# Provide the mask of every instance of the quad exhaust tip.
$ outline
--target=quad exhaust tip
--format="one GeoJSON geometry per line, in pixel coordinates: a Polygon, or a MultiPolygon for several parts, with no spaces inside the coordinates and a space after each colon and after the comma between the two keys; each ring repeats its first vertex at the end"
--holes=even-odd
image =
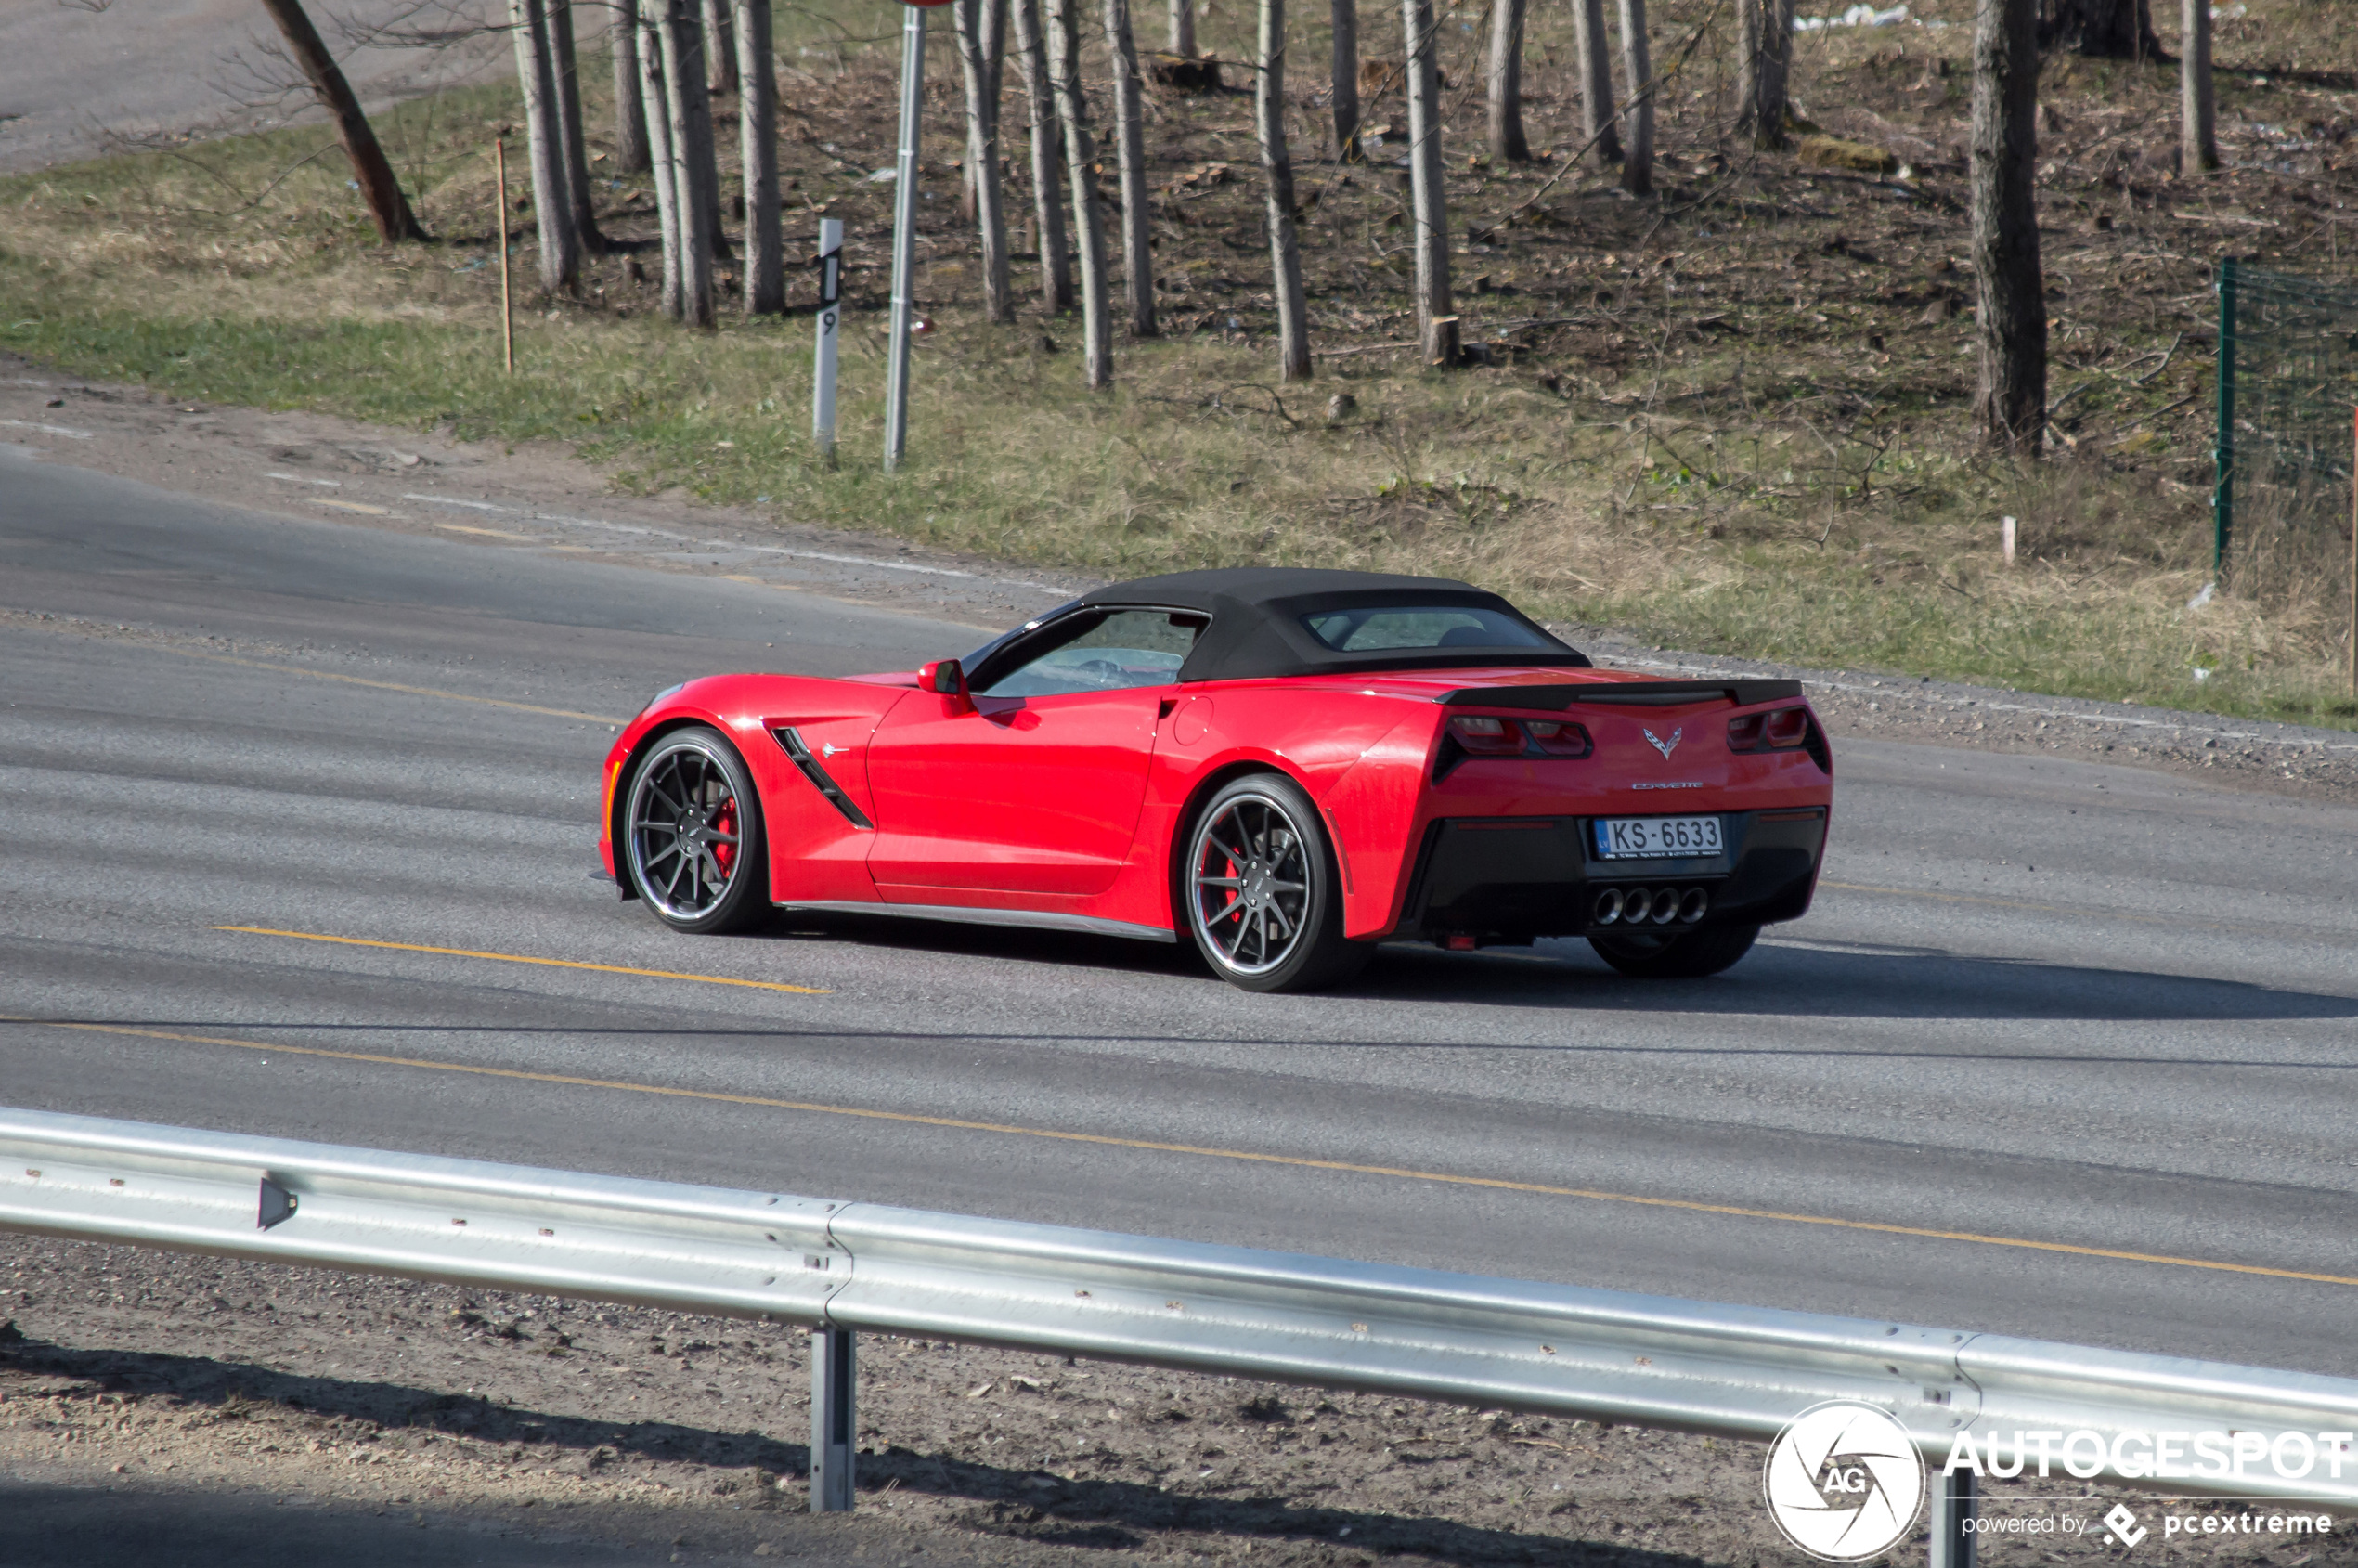
{"type": "Polygon", "coordinates": [[[1629,925],[1668,926],[1674,923],[1691,926],[1701,922],[1709,909],[1709,890],[1701,888],[1674,888],[1621,889],[1609,888],[1598,892],[1592,906],[1592,920],[1597,926],[1629,925]]]}

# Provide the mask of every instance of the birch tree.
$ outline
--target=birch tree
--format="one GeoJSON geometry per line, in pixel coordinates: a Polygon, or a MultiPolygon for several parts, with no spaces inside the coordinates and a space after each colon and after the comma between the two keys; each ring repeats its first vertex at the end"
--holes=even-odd
{"type": "Polygon", "coordinates": [[[1045,0],[1049,62],[1057,117],[1062,129],[1079,253],[1083,316],[1084,384],[1094,390],[1112,384],[1105,247],[1094,167],[1093,140],[1079,73],[1078,0],[1045,0]]]}
{"type": "Polygon", "coordinates": [[[615,7],[609,33],[615,109],[615,164],[618,173],[645,173],[651,168],[638,46],[639,25],[634,0],[626,0],[615,7]]]}
{"type": "Polygon", "coordinates": [[[2211,62],[2211,6],[2209,0],[2182,0],[2180,173],[2214,172],[2221,164],[2216,136],[2214,84],[2211,62]]]}
{"type": "Polygon", "coordinates": [[[558,114],[573,224],[582,248],[592,253],[602,253],[605,244],[597,226],[585,142],[582,104],[578,79],[573,0],[544,0],[552,50],[558,114]]]}
{"type": "Polygon", "coordinates": [[[1521,73],[1526,0],[1493,0],[1485,83],[1487,96],[1489,151],[1494,158],[1512,162],[1528,162],[1530,155],[1522,111],[1521,73]]]}
{"type": "Polygon", "coordinates": [[[265,6],[317,99],[335,121],[339,138],[354,172],[354,177],[383,243],[429,238],[416,218],[355,94],[298,0],[264,0],[265,6]]]}
{"type": "Polygon", "coordinates": [[[1035,214],[1035,233],[1043,305],[1052,315],[1070,309],[1075,300],[1069,253],[1059,188],[1058,121],[1042,31],[1041,0],[1011,0],[1030,113],[1030,154],[1035,214]]]}
{"type": "Polygon", "coordinates": [[[1193,0],[1168,0],[1168,52],[1190,59],[1197,58],[1197,50],[1193,0]]]}
{"type": "Polygon", "coordinates": [[[1300,249],[1294,215],[1294,185],[1284,121],[1284,73],[1286,41],[1285,0],[1261,0],[1258,41],[1256,123],[1266,190],[1267,221],[1279,324],[1280,382],[1308,381],[1313,373],[1300,249]]]}
{"type": "Polygon", "coordinates": [[[1105,30],[1113,58],[1117,152],[1122,211],[1121,235],[1130,329],[1135,338],[1158,336],[1151,243],[1151,199],[1147,178],[1143,140],[1143,85],[1132,21],[1131,0],[1105,0],[1105,30]]]}
{"type": "Polygon", "coordinates": [[[2036,0],[1978,0],[1974,55],[1970,171],[1973,251],[1978,293],[1976,419],[1985,446],[2034,457],[2041,454],[2045,416],[2047,329],[2034,192],[2038,59],[2036,0]]]}
{"type": "Polygon", "coordinates": [[[1736,0],[1738,25],[1738,129],[1748,134],[1756,149],[1773,149],[1786,146],[1784,126],[1787,114],[1792,29],[1794,15],[1793,0],[1736,0]]]}
{"type": "Polygon", "coordinates": [[[640,67],[639,84],[658,213],[662,262],[661,300],[663,312],[673,320],[685,319],[684,252],[678,195],[680,174],[676,151],[670,134],[669,99],[663,43],[671,0],[628,0],[636,8],[634,31],[640,67]]]}
{"type": "Polygon", "coordinates": [[[745,315],[782,314],[785,307],[784,265],[777,164],[777,110],[771,0],[735,0],[735,45],[740,80],[739,120],[743,194],[745,204],[745,315]]]}
{"type": "Polygon", "coordinates": [[[579,254],[557,107],[556,70],[545,0],[511,0],[510,18],[527,127],[530,173],[538,239],[538,269],[542,288],[551,292],[577,286],[579,254]]]}
{"type": "Polygon", "coordinates": [[[972,197],[984,277],[984,301],[987,318],[995,323],[1012,323],[1015,317],[1000,177],[999,113],[1007,0],[955,0],[954,23],[965,92],[967,133],[967,188],[972,197]]]}
{"type": "Polygon", "coordinates": [[[1415,265],[1415,294],[1419,343],[1429,364],[1454,368],[1458,362],[1458,330],[1451,298],[1443,154],[1439,116],[1441,94],[1432,0],[1403,0],[1403,23],[1406,65],[1415,265]]]}
{"type": "Polygon", "coordinates": [[[1361,109],[1358,92],[1358,58],[1356,15],[1356,0],[1329,0],[1331,44],[1331,108],[1335,147],[1339,161],[1355,161],[1360,157],[1361,109]]]}
{"type": "MultiPolygon", "coordinates": [[[[1616,129],[1612,90],[1612,71],[1603,0],[1572,0],[1578,69],[1581,82],[1582,134],[1591,162],[1600,167],[1620,162],[1623,155],[1616,129]]],[[[1736,0],[1740,6],[1755,0],[1736,0]]]]}
{"type": "Polygon", "coordinates": [[[718,235],[717,169],[705,53],[706,32],[692,0],[657,0],[663,7],[663,70],[672,157],[674,202],[680,253],[680,319],[698,327],[715,326],[713,263],[718,235]]]}
{"type": "Polygon", "coordinates": [[[1651,194],[1655,121],[1645,0],[1619,0],[1626,89],[1625,127],[1628,133],[1621,175],[1623,188],[1635,195],[1651,194]]]}
{"type": "Polygon", "coordinates": [[[734,51],[732,45],[733,27],[732,11],[737,0],[702,0],[702,28],[706,51],[708,96],[727,95],[739,90],[739,77],[734,51]]]}

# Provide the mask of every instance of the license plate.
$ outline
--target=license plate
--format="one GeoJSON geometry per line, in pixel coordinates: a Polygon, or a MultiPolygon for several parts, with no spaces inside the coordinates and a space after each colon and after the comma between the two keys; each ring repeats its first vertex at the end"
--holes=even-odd
{"type": "Polygon", "coordinates": [[[1597,853],[1600,859],[1679,858],[1716,856],[1723,852],[1722,822],[1718,815],[1613,819],[1598,819],[1593,823],[1597,853]]]}

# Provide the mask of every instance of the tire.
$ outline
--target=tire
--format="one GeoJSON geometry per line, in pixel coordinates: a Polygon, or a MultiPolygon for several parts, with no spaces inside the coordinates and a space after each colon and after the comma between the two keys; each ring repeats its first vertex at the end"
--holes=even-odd
{"type": "Polygon", "coordinates": [[[669,927],[689,934],[713,934],[746,930],[767,920],[770,911],[766,847],[759,799],[743,759],[720,732],[693,725],[666,733],[636,764],[624,799],[622,851],[627,872],[643,904],[669,927]]]}
{"type": "Polygon", "coordinates": [[[1369,946],[1344,939],[1336,861],[1315,806],[1297,784],[1278,773],[1253,773],[1233,780],[1214,793],[1192,821],[1180,845],[1175,890],[1181,922],[1215,974],[1241,989],[1261,992],[1302,992],[1337,983],[1355,973],[1371,954],[1369,946]]]}
{"type": "Polygon", "coordinates": [[[1697,978],[1717,974],[1730,967],[1748,952],[1759,934],[1759,926],[1739,926],[1660,936],[1619,937],[1592,936],[1588,940],[1599,955],[1622,975],[1641,978],[1697,978]]]}

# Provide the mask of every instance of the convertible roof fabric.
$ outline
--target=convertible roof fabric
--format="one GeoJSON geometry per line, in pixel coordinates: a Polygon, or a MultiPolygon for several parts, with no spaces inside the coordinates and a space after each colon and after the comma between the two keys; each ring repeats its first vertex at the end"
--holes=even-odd
{"type": "Polygon", "coordinates": [[[1257,567],[1192,571],[1109,585],[1086,594],[1079,603],[1091,606],[1142,605],[1203,611],[1211,618],[1178,671],[1181,682],[1387,670],[1463,668],[1499,666],[1587,667],[1591,660],[1539,628],[1502,597],[1453,579],[1325,569],[1257,567]],[[1543,647],[1518,646],[1336,651],[1313,637],[1301,617],[1326,611],[1397,606],[1457,606],[1492,610],[1522,624],[1545,641],[1543,647]]]}

